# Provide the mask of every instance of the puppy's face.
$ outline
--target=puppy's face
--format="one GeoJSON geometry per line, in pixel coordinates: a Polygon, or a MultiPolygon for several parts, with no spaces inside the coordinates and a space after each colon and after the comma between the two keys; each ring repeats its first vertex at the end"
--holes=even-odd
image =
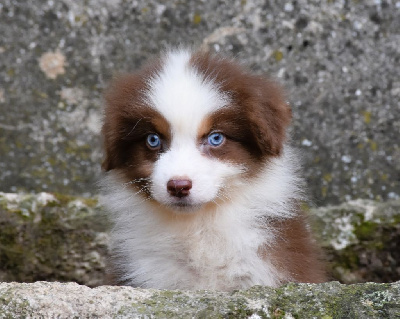
{"type": "Polygon", "coordinates": [[[202,54],[191,55],[188,51],[169,52],[164,57],[133,75],[122,76],[113,83],[106,96],[107,103],[103,131],[106,155],[103,167],[106,171],[117,170],[138,195],[157,202],[176,211],[194,210],[205,205],[222,203],[231,199],[233,190],[242,187],[262,169],[271,157],[280,155],[285,136],[285,130],[290,120],[291,115],[278,86],[267,80],[250,74],[232,62],[202,54]]]}

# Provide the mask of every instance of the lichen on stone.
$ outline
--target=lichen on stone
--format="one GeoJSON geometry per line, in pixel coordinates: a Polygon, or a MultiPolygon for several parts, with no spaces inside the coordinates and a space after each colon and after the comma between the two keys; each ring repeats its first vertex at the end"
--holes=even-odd
{"type": "Polygon", "coordinates": [[[108,236],[107,232],[108,226],[107,220],[96,200],[41,192],[37,194],[20,194],[0,193],[0,252],[0,280],[15,281],[55,280],[80,282],[91,286],[100,284],[104,282],[104,272],[107,255],[108,236]]]}

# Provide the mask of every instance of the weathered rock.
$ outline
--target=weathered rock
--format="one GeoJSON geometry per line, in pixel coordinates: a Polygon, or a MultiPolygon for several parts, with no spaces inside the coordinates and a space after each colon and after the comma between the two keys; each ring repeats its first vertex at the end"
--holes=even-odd
{"type": "Polygon", "coordinates": [[[390,282],[400,280],[400,200],[383,203],[366,200],[356,200],[337,206],[330,206],[312,210],[312,214],[315,218],[315,230],[326,253],[331,266],[333,278],[345,283],[352,283],[372,281],[377,282],[390,282]]]}
{"type": "Polygon", "coordinates": [[[190,44],[237,57],[259,73],[270,73],[285,85],[293,110],[293,144],[305,151],[305,173],[311,191],[318,204],[337,203],[353,198],[397,198],[400,193],[400,147],[399,143],[400,119],[399,43],[400,13],[398,1],[375,0],[355,1],[313,1],[309,0],[267,1],[262,0],[202,1],[117,0],[79,1],[2,0],[0,6],[0,181],[2,191],[53,191],[68,194],[96,195],[94,184],[99,175],[101,156],[99,134],[103,88],[115,72],[136,69],[143,61],[157,54],[166,45],[190,44]]]}
{"type": "Polygon", "coordinates": [[[91,199],[41,193],[34,195],[0,193],[0,281],[11,281],[30,282],[41,280],[73,281],[91,286],[96,286],[104,283],[108,239],[106,218],[102,215],[96,199],[91,199]]]}
{"type": "MultiPolygon", "coordinates": [[[[98,205],[97,200],[41,193],[34,195],[0,193],[0,281],[19,281],[30,282],[41,280],[73,281],[90,286],[105,284],[105,267],[107,256],[108,226],[106,217],[98,205]]],[[[400,200],[382,203],[366,200],[357,200],[337,206],[330,206],[311,210],[310,214],[315,218],[315,232],[326,253],[332,273],[332,279],[345,283],[352,283],[372,281],[377,282],[392,282],[400,279],[400,200]]]]}
{"type": "Polygon", "coordinates": [[[90,288],[72,283],[54,283],[39,282],[32,284],[0,283],[0,318],[146,318],[246,318],[250,319],[273,318],[322,318],[326,319],[339,318],[400,318],[400,282],[389,284],[374,284],[342,285],[336,282],[316,285],[306,284],[290,284],[276,289],[256,286],[251,289],[229,293],[206,291],[167,291],[136,289],[128,287],[118,287],[104,286],[96,288],[90,288]]]}

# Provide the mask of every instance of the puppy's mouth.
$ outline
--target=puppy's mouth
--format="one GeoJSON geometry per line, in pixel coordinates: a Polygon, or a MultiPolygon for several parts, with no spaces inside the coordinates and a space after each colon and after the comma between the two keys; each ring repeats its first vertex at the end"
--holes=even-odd
{"type": "Polygon", "coordinates": [[[169,203],[168,202],[168,207],[177,212],[193,212],[199,210],[202,205],[200,204],[196,204],[185,201],[175,201],[177,202],[169,203]]]}
{"type": "Polygon", "coordinates": [[[191,213],[200,210],[204,205],[204,203],[195,202],[192,198],[186,197],[179,198],[177,197],[162,197],[154,196],[154,194],[150,193],[148,199],[157,204],[173,212],[182,213],[191,213]]]}
{"type": "Polygon", "coordinates": [[[186,208],[194,206],[192,204],[183,202],[178,202],[173,204],[170,206],[177,207],[186,208]]]}

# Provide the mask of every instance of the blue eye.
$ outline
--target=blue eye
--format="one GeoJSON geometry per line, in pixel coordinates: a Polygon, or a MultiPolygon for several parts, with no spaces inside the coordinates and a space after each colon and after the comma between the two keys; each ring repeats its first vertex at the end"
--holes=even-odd
{"type": "Polygon", "coordinates": [[[214,132],[216,133],[211,133],[208,137],[208,144],[215,147],[221,145],[224,141],[225,138],[223,134],[218,132],[214,132]]]}
{"type": "Polygon", "coordinates": [[[152,133],[147,136],[146,143],[149,148],[155,150],[155,149],[159,149],[161,146],[161,141],[160,137],[156,134],[152,133]]]}

